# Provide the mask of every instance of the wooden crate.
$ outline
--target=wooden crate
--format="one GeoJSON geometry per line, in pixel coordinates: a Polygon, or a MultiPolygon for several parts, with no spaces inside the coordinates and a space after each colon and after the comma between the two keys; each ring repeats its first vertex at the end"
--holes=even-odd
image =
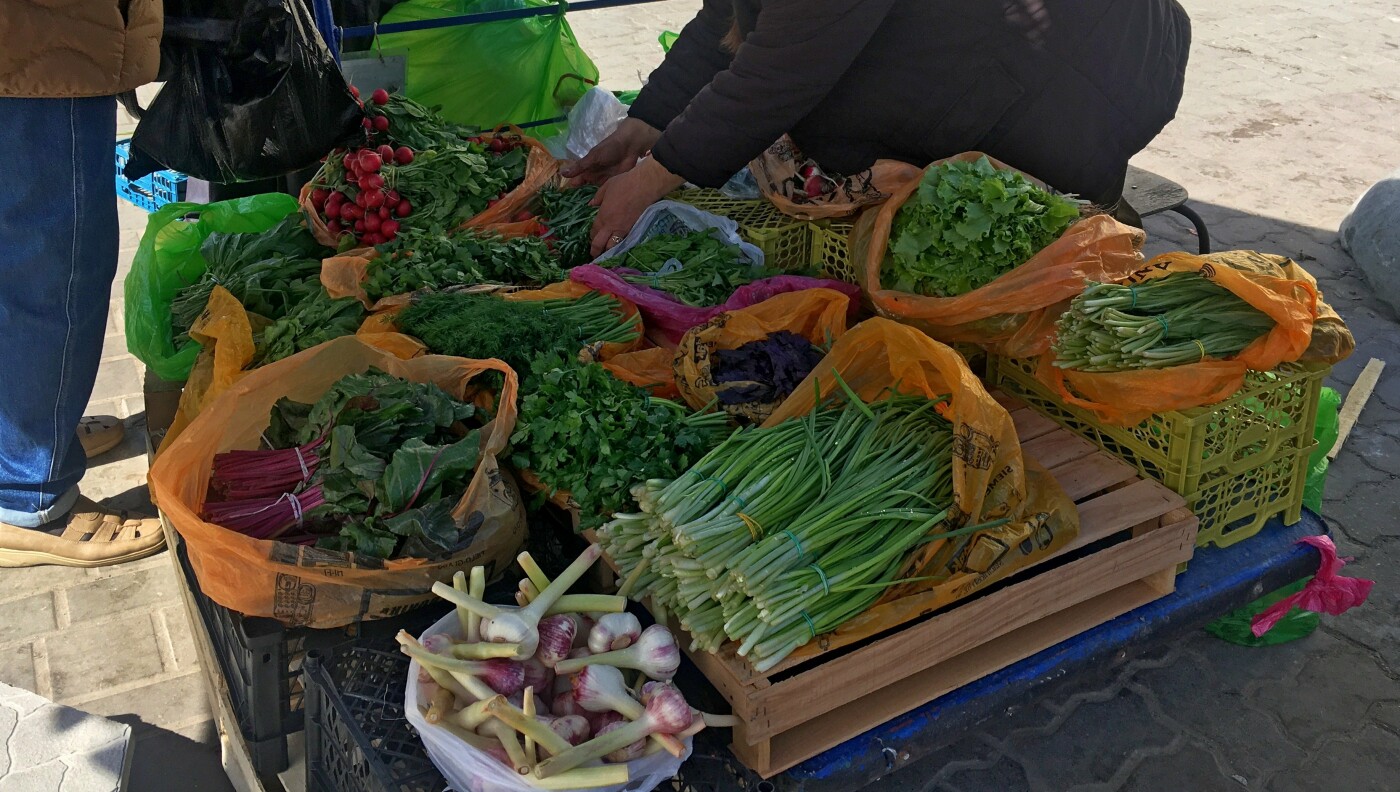
{"type": "Polygon", "coordinates": [[[1192,556],[1198,524],[1180,497],[1156,482],[1140,479],[1136,470],[1014,400],[998,396],[1011,411],[1025,455],[1049,469],[1080,510],[1081,530],[1074,542],[1035,567],[1024,570],[992,590],[936,612],[919,615],[883,635],[841,641],[827,635],[807,645],[767,673],[759,673],[728,644],[720,653],[687,652],[691,659],[731,705],[741,722],[734,730],[733,751],[743,763],[768,778],[933,699],[1174,591],[1177,566],[1192,556]],[[1107,539],[1116,540],[1092,553],[1058,565],[1053,561],[1107,539]]]}

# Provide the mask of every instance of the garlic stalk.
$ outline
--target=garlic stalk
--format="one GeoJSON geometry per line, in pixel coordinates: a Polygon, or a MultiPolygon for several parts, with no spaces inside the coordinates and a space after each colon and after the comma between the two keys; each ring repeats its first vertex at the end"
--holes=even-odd
{"type": "Polygon", "coordinates": [[[532,742],[551,755],[558,755],[573,746],[544,722],[498,698],[489,703],[486,708],[489,714],[524,736],[528,744],[532,742]]]}
{"type": "Polygon", "coordinates": [[[529,581],[537,592],[549,587],[551,581],[534,560],[528,551],[523,551],[517,557],[517,561],[526,575],[529,581]]]}
{"type": "MultiPolygon", "coordinates": [[[[609,753],[604,757],[608,762],[619,763],[625,763],[640,758],[647,752],[647,742],[642,739],[609,753]]],[[[600,730],[598,737],[622,728],[626,725],[620,721],[609,725],[600,730]]]]}
{"type": "Polygon", "coordinates": [[[587,570],[599,557],[602,549],[595,545],[591,545],[531,603],[517,610],[509,611],[489,604],[439,583],[434,584],[432,592],[491,621],[481,627],[482,636],[487,642],[519,644],[516,659],[523,659],[534,654],[539,642],[537,624],[548,610],[587,570]]]}
{"type": "MultiPolygon", "coordinates": [[[[423,665],[431,665],[453,674],[454,678],[469,677],[480,678],[494,693],[513,694],[524,687],[524,669],[518,662],[502,659],[479,661],[461,660],[432,653],[416,642],[404,631],[400,631],[398,638],[402,651],[423,665]]],[[[475,694],[467,683],[463,681],[462,685],[475,694]]]]}
{"type": "MultiPolygon", "coordinates": [[[[465,700],[482,700],[492,698],[496,693],[489,685],[474,676],[455,672],[443,667],[445,663],[460,662],[443,657],[431,651],[402,629],[396,636],[403,653],[418,661],[421,669],[426,670],[433,680],[440,685],[454,690],[457,695],[465,700]]],[[[440,642],[430,640],[441,636],[426,636],[434,646],[440,642]]]]}
{"type": "MultiPolygon", "coordinates": [[[[629,720],[635,721],[643,716],[646,707],[630,696],[626,689],[621,671],[614,667],[591,664],[573,678],[575,702],[584,710],[595,713],[614,712],[629,720]]],[[[659,734],[652,737],[673,755],[680,756],[684,750],[684,745],[668,734],[659,734]]],[[[661,694],[661,689],[653,690],[653,699],[661,694]]],[[[595,736],[601,730],[595,725],[595,736]]]]}
{"type": "MultiPolygon", "coordinates": [[[[486,585],[486,578],[485,567],[476,566],[471,569],[467,591],[470,596],[480,599],[484,596],[486,585]]],[[[481,640],[479,631],[480,617],[468,610],[468,621],[464,632],[467,642],[474,643],[481,640]]]]}
{"type": "Polygon", "coordinates": [[[482,724],[478,728],[478,733],[495,738],[500,742],[510,760],[510,764],[522,775],[528,775],[533,769],[525,753],[517,732],[505,723],[493,717],[482,724]]]}
{"type": "Polygon", "coordinates": [[[574,769],[543,780],[536,775],[531,777],[528,782],[534,788],[542,790],[579,790],[607,786],[619,786],[627,784],[630,779],[630,772],[626,764],[616,764],[574,769]]]}
{"type": "Polygon", "coordinates": [[[476,643],[463,643],[451,644],[450,654],[458,659],[469,660],[507,659],[513,658],[517,650],[515,646],[510,644],[476,643]]]}
{"type": "Polygon", "coordinates": [[[673,688],[656,692],[640,718],[544,761],[536,769],[536,774],[541,778],[547,778],[628,746],[637,740],[652,734],[672,734],[682,731],[691,725],[691,714],[689,706],[679,692],[673,688]]]}
{"type": "Polygon", "coordinates": [[[642,631],[640,623],[636,616],[626,612],[613,614],[611,613],[601,616],[589,632],[587,646],[591,653],[598,654],[626,648],[637,641],[642,631]]]}
{"type": "Polygon", "coordinates": [[[451,709],[456,697],[450,689],[436,685],[429,699],[430,703],[425,718],[427,722],[435,724],[440,722],[451,709]]]}
{"type": "MultiPolygon", "coordinates": [[[[454,589],[465,593],[469,592],[466,573],[459,570],[454,573],[452,579],[452,585],[454,589]]],[[[470,630],[469,626],[471,614],[466,609],[458,607],[456,611],[463,636],[469,636],[470,630]]],[[[473,643],[476,639],[471,639],[473,643]]]]}
{"type": "Polygon", "coordinates": [[[635,644],[624,649],[593,655],[585,660],[566,659],[555,666],[556,673],[574,673],[586,665],[606,665],[642,671],[650,678],[663,681],[671,679],[679,668],[681,651],[669,629],[656,623],[643,631],[635,644]]]}

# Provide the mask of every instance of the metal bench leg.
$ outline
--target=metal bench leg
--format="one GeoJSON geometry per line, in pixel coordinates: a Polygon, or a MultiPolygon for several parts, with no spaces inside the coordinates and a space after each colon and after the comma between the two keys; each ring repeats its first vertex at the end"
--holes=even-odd
{"type": "Polygon", "coordinates": [[[1210,236],[1204,221],[1190,206],[1183,204],[1179,206],[1172,207],[1170,211],[1176,212],[1191,222],[1194,226],[1198,235],[1200,255],[1205,255],[1211,252],[1210,236]]]}

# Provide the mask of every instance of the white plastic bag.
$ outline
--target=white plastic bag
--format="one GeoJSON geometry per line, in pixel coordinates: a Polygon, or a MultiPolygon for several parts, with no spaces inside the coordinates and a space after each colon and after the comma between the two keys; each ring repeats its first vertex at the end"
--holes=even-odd
{"type": "Polygon", "coordinates": [[[644,211],[625,239],[598,257],[593,263],[600,264],[622,254],[646,240],[662,234],[683,235],[699,230],[712,229],[712,234],[726,243],[738,246],[751,266],[759,268],[763,267],[764,258],[762,250],[740,238],[737,223],[731,219],[706,212],[688,204],[666,200],[654,204],[644,211]]]}
{"type": "MultiPolygon", "coordinates": [[[[405,692],[405,713],[410,724],[418,733],[431,760],[456,792],[535,792],[538,788],[494,758],[466,744],[443,728],[428,723],[420,707],[423,685],[418,682],[419,664],[414,660],[409,666],[405,692]]],[[[628,763],[630,779],[626,784],[592,788],[589,792],[648,792],[676,775],[685,759],[690,757],[693,747],[693,738],[685,738],[686,750],[684,756],[678,759],[663,751],[628,763]]],[[[432,635],[446,634],[457,640],[462,638],[460,623],[454,611],[449,611],[446,615],[424,632],[420,640],[432,635]]]]}
{"type": "Polygon", "coordinates": [[[575,158],[582,158],[607,137],[627,118],[629,108],[609,91],[596,87],[587,91],[571,110],[568,117],[568,134],[566,146],[568,153],[575,158]]]}

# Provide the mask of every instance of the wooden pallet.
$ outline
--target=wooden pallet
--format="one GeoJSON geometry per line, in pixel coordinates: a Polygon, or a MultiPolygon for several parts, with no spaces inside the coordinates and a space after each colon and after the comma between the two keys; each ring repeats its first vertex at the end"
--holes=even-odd
{"type": "Polygon", "coordinates": [[[742,723],[735,728],[732,749],[743,763],[767,778],[931,700],[1174,591],[1176,568],[1192,556],[1198,524],[1180,497],[1159,484],[1139,478],[1136,470],[1011,398],[997,396],[1011,412],[1026,456],[1045,466],[1079,507],[1081,534],[1068,547],[989,591],[934,613],[917,616],[881,636],[814,641],[767,673],[758,673],[728,645],[719,653],[696,651],[687,654],[727,700],[742,723]],[[1116,542],[1063,564],[1064,557],[1107,539],[1116,542]]]}

